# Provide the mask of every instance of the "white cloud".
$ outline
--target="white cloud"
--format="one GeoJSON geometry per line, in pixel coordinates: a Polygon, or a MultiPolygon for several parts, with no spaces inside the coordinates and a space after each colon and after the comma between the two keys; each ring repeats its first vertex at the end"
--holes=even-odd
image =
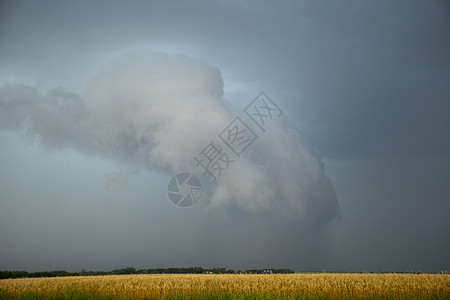
{"type": "MultiPolygon", "coordinates": [[[[204,62],[192,59],[184,55],[171,55],[159,53],[150,55],[137,54],[125,56],[105,67],[91,81],[83,97],[57,89],[42,95],[30,86],[2,87],[0,101],[0,114],[11,117],[2,119],[2,128],[11,129],[26,119],[29,133],[37,137],[43,145],[52,148],[71,148],[84,152],[104,156],[149,168],[163,168],[172,172],[188,171],[201,176],[202,170],[195,167],[193,157],[225,128],[233,118],[223,101],[223,83],[220,71],[204,62]]],[[[211,188],[209,209],[218,209],[234,205],[253,212],[275,210],[294,217],[310,215],[315,219],[326,222],[338,213],[338,203],[330,181],[324,176],[322,161],[301,140],[297,132],[287,126],[288,122],[284,119],[273,123],[269,130],[240,158],[236,160],[211,188]]]]}

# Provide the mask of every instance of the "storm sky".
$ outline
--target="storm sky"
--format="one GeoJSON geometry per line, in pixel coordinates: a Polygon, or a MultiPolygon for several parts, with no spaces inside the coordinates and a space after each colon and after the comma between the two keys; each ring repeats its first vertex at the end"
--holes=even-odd
{"type": "Polygon", "coordinates": [[[436,272],[450,270],[450,53],[450,5],[445,1],[233,1],[2,1],[0,9],[0,270],[47,271],[109,270],[126,267],[147,268],[200,266],[205,268],[222,267],[244,270],[251,268],[289,268],[298,271],[413,271],[436,272]],[[194,174],[202,181],[203,195],[191,208],[178,208],[168,200],[167,187],[173,175],[184,171],[194,174]],[[237,116],[258,136],[239,156],[229,150],[219,136],[237,116]],[[195,160],[212,140],[234,161],[213,182],[195,160]],[[243,111],[263,90],[279,109],[263,130],[243,111]]]}

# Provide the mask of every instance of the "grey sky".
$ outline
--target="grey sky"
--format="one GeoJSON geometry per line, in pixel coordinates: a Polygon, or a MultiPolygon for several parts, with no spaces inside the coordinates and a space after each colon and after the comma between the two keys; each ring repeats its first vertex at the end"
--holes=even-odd
{"type": "Polygon", "coordinates": [[[450,167],[450,103],[450,5],[445,1],[240,1],[76,1],[2,2],[0,7],[0,240],[0,269],[36,271],[51,268],[72,271],[100,269],[108,270],[128,266],[139,268],[179,266],[227,267],[238,269],[271,267],[310,271],[332,270],[339,271],[438,271],[450,269],[450,188],[448,182],[450,167]],[[283,108],[285,119],[264,136],[229,171],[229,175],[220,184],[207,187],[206,198],[188,210],[174,208],[167,199],[164,190],[174,171],[189,167],[184,162],[228,124],[262,90],[283,108]],[[59,96],[73,100],[68,107],[58,106],[59,96]],[[130,136],[140,136],[142,143],[130,144],[130,136]],[[105,178],[118,178],[122,179],[105,187],[105,178]],[[323,178],[319,153],[326,168],[323,178]],[[179,91],[186,100],[180,103],[179,91]],[[146,112],[137,116],[134,109],[146,112]]]}

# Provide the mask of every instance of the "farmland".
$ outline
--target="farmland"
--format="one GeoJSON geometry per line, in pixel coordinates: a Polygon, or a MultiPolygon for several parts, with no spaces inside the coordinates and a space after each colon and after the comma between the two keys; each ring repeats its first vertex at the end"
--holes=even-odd
{"type": "Polygon", "coordinates": [[[135,299],[296,299],[428,299],[450,299],[450,274],[397,274],[393,273],[381,274],[356,274],[346,273],[342,274],[328,273],[299,273],[295,274],[274,274],[270,275],[254,274],[163,274],[141,275],[87,276],[44,278],[0,279],[0,299],[135,299]]]}

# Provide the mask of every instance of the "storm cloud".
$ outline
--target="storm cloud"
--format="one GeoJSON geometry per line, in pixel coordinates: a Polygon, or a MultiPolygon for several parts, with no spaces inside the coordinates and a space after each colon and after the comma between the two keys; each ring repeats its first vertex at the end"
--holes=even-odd
{"type": "MultiPolygon", "coordinates": [[[[161,53],[147,54],[127,55],[103,68],[92,80],[83,96],[55,89],[43,94],[28,86],[4,86],[0,97],[3,119],[3,128],[8,129],[25,125],[27,134],[38,141],[43,147],[60,149],[69,148],[130,163],[130,167],[159,168],[173,173],[187,171],[202,176],[203,170],[195,166],[193,157],[231,121],[231,114],[223,101],[223,81],[219,70],[201,61],[195,60],[184,55],[170,55],[161,53]]],[[[247,155],[233,165],[211,188],[210,207],[227,207],[233,203],[242,208],[252,211],[260,209],[271,211],[278,207],[287,215],[302,216],[314,215],[313,219],[320,218],[320,222],[326,222],[339,212],[336,195],[330,182],[324,175],[322,161],[302,142],[297,130],[287,127],[289,122],[285,119],[273,125],[258,147],[252,147],[247,155]]]]}
{"type": "Polygon", "coordinates": [[[447,1],[286,1],[282,3],[254,1],[152,1],[148,2],[90,1],[65,2],[49,0],[43,1],[3,1],[0,5],[0,235],[0,269],[45,270],[49,268],[69,270],[190,266],[243,268],[286,267],[301,271],[440,271],[450,269],[449,203],[448,173],[450,169],[449,109],[450,81],[450,10],[447,1]],[[234,162],[212,183],[194,159],[212,141],[229,151],[218,135],[238,116],[259,136],[240,156],[228,153],[234,162]],[[203,197],[190,209],[175,208],[167,198],[167,186],[174,173],[191,172],[202,181],[203,197]],[[245,107],[263,90],[283,111],[262,132],[244,112],[245,107]]]}

